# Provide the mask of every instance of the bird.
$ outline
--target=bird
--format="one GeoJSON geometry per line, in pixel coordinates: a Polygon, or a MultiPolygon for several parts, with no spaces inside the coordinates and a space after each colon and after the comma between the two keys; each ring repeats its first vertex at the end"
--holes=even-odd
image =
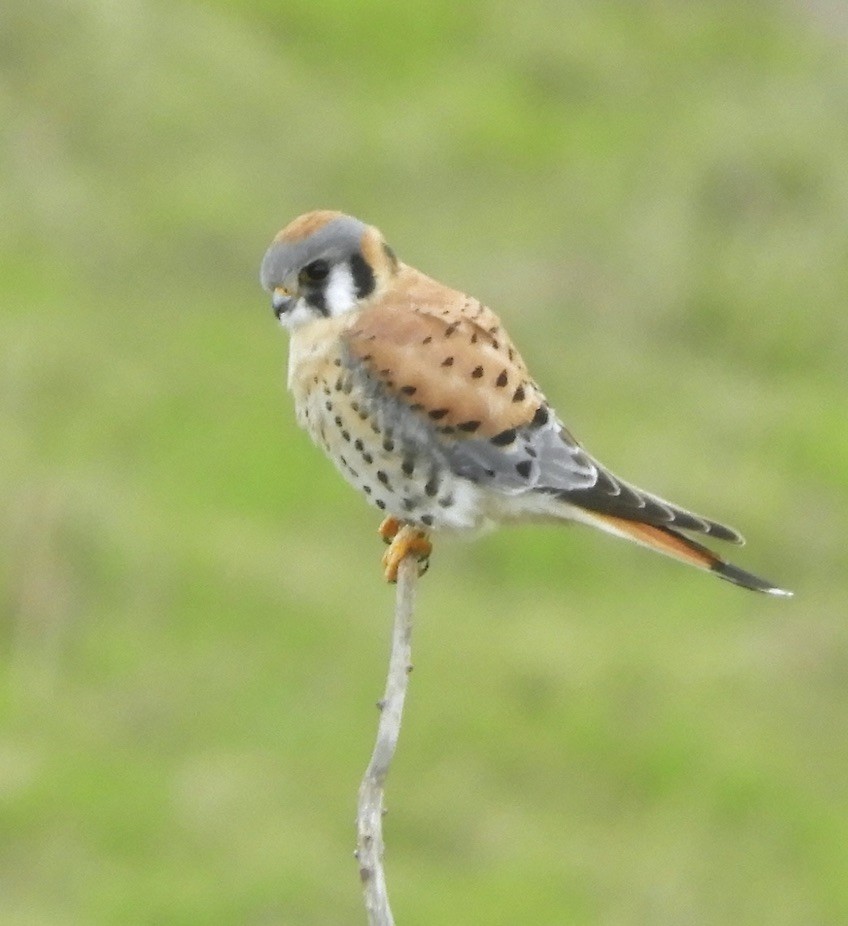
{"type": "Polygon", "coordinates": [[[581,522],[699,568],[746,589],[783,597],[793,594],[730,563],[690,535],[738,544],[745,542],[736,529],[700,515],[624,481],[595,459],[571,434],[533,378],[495,312],[475,298],[431,278],[400,260],[377,227],[338,211],[314,210],[295,218],[274,237],[261,262],[260,280],[280,324],[289,331],[288,388],[293,395],[297,421],[349,482],[385,516],[378,530],[389,546],[382,561],[388,581],[396,581],[400,560],[414,555],[426,569],[434,533],[476,533],[504,524],[526,522],[581,522]]]}

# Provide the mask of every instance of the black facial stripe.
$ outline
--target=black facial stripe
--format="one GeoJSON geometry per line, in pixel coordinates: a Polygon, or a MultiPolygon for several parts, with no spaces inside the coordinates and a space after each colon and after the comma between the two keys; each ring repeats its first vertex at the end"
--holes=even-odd
{"type": "Polygon", "coordinates": [[[372,269],[359,252],[356,252],[351,255],[350,262],[350,266],[358,298],[363,298],[369,295],[375,288],[375,278],[372,269]]]}
{"type": "Polygon", "coordinates": [[[316,288],[307,293],[304,298],[308,305],[315,309],[324,317],[328,317],[329,313],[326,304],[325,295],[323,289],[316,288]]]}
{"type": "Polygon", "coordinates": [[[329,263],[323,259],[318,259],[305,266],[301,272],[309,282],[318,282],[325,279],[328,275],[330,270],[329,263]]]}
{"type": "Polygon", "coordinates": [[[387,243],[383,242],[383,250],[385,254],[389,260],[393,271],[397,270],[398,262],[396,255],[394,251],[387,243]]]}

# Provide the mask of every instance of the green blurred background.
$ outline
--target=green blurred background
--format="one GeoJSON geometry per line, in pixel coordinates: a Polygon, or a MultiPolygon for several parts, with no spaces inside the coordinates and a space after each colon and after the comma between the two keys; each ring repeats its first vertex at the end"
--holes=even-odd
{"type": "Polygon", "coordinates": [[[412,693],[389,789],[387,874],[400,924],[838,924],[848,922],[848,632],[846,628],[848,253],[848,19],[840,3],[500,2],[65,0],[6,0],[0,11],[0,645],[0,920],[4,924],[332,924],[364,922],[352,849],[355,795],[373,740],[394,594],[380,579],[377,519],[296,428],[283,381],[287,344],[257,283],[258,262],[276,229],[308,208],[341,208],[380,226],[403,259],[495,306],[564,419],[600,458],[635,482],[739,527],[750,539],[735,561],[797,591],[791,602],[754,595],[587,530],[512,529],[468,545],[439,545],[419,594],[412,693]]]}

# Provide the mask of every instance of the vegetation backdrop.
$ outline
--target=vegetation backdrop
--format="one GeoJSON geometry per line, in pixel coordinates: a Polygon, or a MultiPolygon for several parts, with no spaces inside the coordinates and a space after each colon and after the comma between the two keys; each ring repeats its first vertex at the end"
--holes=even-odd
{"type": "Polygon", "coordinates": [[[258,262],[276,229],[308,208],[342,208],[380,226],[403,258],[498,309],[557,408],[591,450],[627,478],[741,528],[750,541],[736,561],[797,591],[791,602],[754,595],[585,529],[512,529],[468,545],[439,544],[420,593],[410,705],[389,789],[387,874],[400,924],[836,924],[848,922],[848,711],[846,350],[848,346],[848,19],[838,4],[773,2],[447,2],[268,0],[6,0],[0,11],[0,665],[0,919],[10,926],[90,924],[334,924],[364,921],[352,852],[355,793],[372,744],[394,593],[380,581],[377,519],[296,428],[283,381],[287,344],[257,283],[258,262]]]}

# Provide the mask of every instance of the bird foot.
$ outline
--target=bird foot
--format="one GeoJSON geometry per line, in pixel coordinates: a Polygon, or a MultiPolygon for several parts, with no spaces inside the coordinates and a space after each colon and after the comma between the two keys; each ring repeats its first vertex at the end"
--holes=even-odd
{"type": "Polygon", "coordinates": [[[429,557],[432,550],[432,545],[424,531],[390,517],[384,520],[379,529],[380,534],[389,545],[382,558],[382,564],[386,581],[392,583],[396,583],[399,566],[402,560],[408,556],[415,557],[418,561],[418,576],[423,576],[429,566],[429,557]]]}
{"type": "Polygon", "coordinates": [[[387,516],[382,522],[378,529],[378,533],[386,544],[390,544],[393,540],[401,528],[402,522],[391,516],[387,516]]]}

